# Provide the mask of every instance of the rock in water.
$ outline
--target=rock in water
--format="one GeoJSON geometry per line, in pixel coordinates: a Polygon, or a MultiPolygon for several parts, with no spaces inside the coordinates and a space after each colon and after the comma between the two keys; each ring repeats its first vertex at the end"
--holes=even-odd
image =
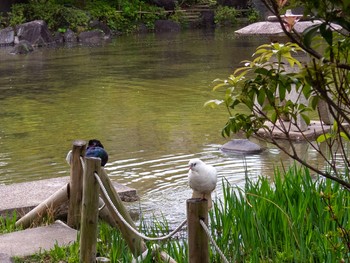
{"type": "Polygon", "coordinates": [[[256,144],[252,142],[247,139],[235,139],[228,142],[221,147],[221,150],[226,152],[230,152],[246,154],[255,154],[259,153],[263,151],[263,148],[256,144]]]}
{"type": "Polygon", "coordinates": [[[9,52],[12,54],[26,54],[32,52],[34,50],[32,45],[26,40],[22,40],[17,44],[16,44],[12,50],[9,52]]]}

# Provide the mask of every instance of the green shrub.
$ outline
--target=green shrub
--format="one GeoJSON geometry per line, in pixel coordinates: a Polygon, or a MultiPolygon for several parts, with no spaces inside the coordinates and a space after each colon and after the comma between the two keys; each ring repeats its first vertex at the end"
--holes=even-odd
{"type": "Polygon", "coordinates": [[[25,12],[26,8],[26,4],[13,4],[11,8],[11,12],[9,12],[9,22],[11,26],[15,26],[16,25],[21,24],[27,21],[26,18],[25,12]]]}
{"type": "Polygon", "coordinates": [[[87,9],[92,18],[92,19],[96,19],[106,24],[113,30],[121,30],[126,23],[126,21],[122,14],[114,7],[112,6],[106,2],[102,1],[94,1],[96,2],[91,2],[87,4],[87,9]]]}
{"type": "Polygon", "coordinates": [[[256,9],[252,8],[250,8],[248,14],[248,20],[251,24],[252,23],[259,21],[261,18],[259,13],[256,9]]]}
{"type": "Polygon", "coordinates": [[[57,30],[60,28],[71,28],[72,30],[76,30],[80,27],[86,28],[90,19],[88,15],[82,10],[71,7],[66,7],[62,5],[58,4],[51,0],[44,3],[40,2],[31,2],[27,4],[16,4],[12,6],[12,10],[9,15],[10,21],[10,25],[14,26],[22,23],[34,20],[44,20],[47,24],[50,30],[57,30]]]}
{"type": "Polygon", "coordinates": [[[224,6],[220,6],[216,9],[215,14],[214,20],[215,24],[216,24],[220,26],[230,26],[234,25],[237,21],[238,12],[237,11],[235,8],[224,6]]]}

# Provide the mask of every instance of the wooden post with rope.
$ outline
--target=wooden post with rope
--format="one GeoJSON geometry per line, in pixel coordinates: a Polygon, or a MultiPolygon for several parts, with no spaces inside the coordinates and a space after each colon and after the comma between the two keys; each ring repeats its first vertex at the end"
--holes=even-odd
{"type": "Polygon", "coordinates": [[[208,201],[205,199],[192,198],[187,200],[187,213],[188,235],[189,263],[209,263],[209,242],[208,237],[205,231],[201,225],[199,220],[201,220],[208,224],[208,201]]]}
{"type": "Polygon", "coordinates": [[[86,160],[86,170],[83,177],[83,187],[82,210],[81,221],[80,244],[80,262],[85,263],[96,263],[96,251],[98,220],[99,189],[99,185],[95,177],[95,172],[100,171],[101,167],[101,161],[99,158],[89,157],[86,160]]]}
{"type": "MultiPolygon", "coordinates": [[[[117,223],[118,227],[121,232],[123,237],[126,241],[133,255],[136,257],[140,255],[147,250],[146,244],[144,243],[143,239],[138,236],[129,229],[122,221],[113,211],[113,208],[108,201],[106,196],[103,194],[101,194],[104,201],[114,219],[117,223]]],[[[108,194],[108,195],[115,207],[123,217],[129,224],[131,226],[136,229],[136,227],[130,215],[125,207],[122,202],[112,183],[105,170],[102,168],[99,174],[101,180],[108,194]]]]}
{"type": "Polygon", "coordinates": [[[80,158],[85,156],[86,142],[81,140],[77,140],[73,142],[73,145],[70,163],[71,167],[70,172],[69,195],[69,200],[67,220],[67,224],[72,228],[79,229],[80,225],[81,209],[82,198],[83,180],[83,169],[82,164],[80,158]]]}

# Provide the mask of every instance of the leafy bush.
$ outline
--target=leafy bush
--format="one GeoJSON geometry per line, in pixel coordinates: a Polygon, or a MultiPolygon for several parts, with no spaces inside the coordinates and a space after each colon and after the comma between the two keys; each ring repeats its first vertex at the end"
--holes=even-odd
{"type": "Polygon", "coordinates": [[[71,28],[72,30],[76,30],[80,27],[87,27],[90,18],[84,11],[71,7],[66,7],[62,5],[57,4],[53,1],[48,1],[43,3],[39,2],[31,2],[27,4],[16,4],[12,6],[12,10],[9,15],[10,19],[10,25],[14,26],[22,23],[34,20],[43,20],[48,24],[49,29],[53,30],[57,30],[60,28],[71,28]]]}
{"type": "Polygon", "coordinates": [[[114,7],[103,1],[94,1],[96,2],[91,3],[93,2],[88,3],[87,7],[86,7],[92,18],[103,22],[109,26],[112,30],[121,30],[126,23],[126,21],[122,14],[114,7]]]}
{"type": "Polygon", "coordinates": [[[259,13],[256,9],[252,8],[250,8],[248,14],[248,20],[251,24],[252,23],[259,21],[261,18],[259,13]]]}
{"type": "Polygon", "coordinates": [[[26,18],[25,12],[26,8],[26,4],[15,4],[11,6],[11,11],[9,14],[9,22],[11,26],[15,26],[16,25],[21,24],[27,21],[26,18]]]}
{"type": "Polygon", "coordinates": [[[214,20],[215,24],[216,24],[220,26],[231,26],[235,24],[237,20],[238,13],[236,9],[231,7],[224,6],[220,6],[216,9],[215,14],[214,20]]]}

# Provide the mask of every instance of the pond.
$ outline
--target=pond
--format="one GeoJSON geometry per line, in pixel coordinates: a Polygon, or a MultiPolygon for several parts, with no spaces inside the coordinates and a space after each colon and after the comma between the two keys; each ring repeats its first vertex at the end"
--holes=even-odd
{"type": "MultiPolygon", "coordinates": [[[[257,46],[269,40],[262,38],[239,38],[234,35],[234,29],[210,31],[187,31],[176,34],[153,34],[121,36],[99,46],[90,47],[77,45],[68,47],[41,48],[28,55],[9,55],[9,48],[1,48],[0,56],[0,184],[7,184],[69,175],[69,168],[65,160],[66,153],[71,149],[73,141],[77,139],[88,140],[94,138],[100,139],[109,153],[109,161],[105,168],[113,180],[138,190],[141,202],[130,205],[131,209],[140,209],[144,215],[161,214],[170,222],[180,222],[185,216],[185,200],[190,197],[191,191],[187,184],[188,161],[192,158],[199,158],[217,168],[219,177],[217,190],[213,195],[220,199],[222,192],[222,179],[226,180],[234,186],[243,187],[245,175],[253,179],[260,175],[272,176],[275,165],[292,163],[277,149],[269,145],[262,154],[246,156],[227,154],[220,151],[220,146],[229,140],[221,137],[221,129],[225,123],[227,116],[225,111],[204,108],[202,104],[218,95],[212,92],[212,81],[217,78],[226,78],[242,60],[249,59],[257,46]]],[[[316,159],[316,155],[305,150],[304,145],[300,143],[301,151],[308,152],[309,158],[316,159]]]]}

